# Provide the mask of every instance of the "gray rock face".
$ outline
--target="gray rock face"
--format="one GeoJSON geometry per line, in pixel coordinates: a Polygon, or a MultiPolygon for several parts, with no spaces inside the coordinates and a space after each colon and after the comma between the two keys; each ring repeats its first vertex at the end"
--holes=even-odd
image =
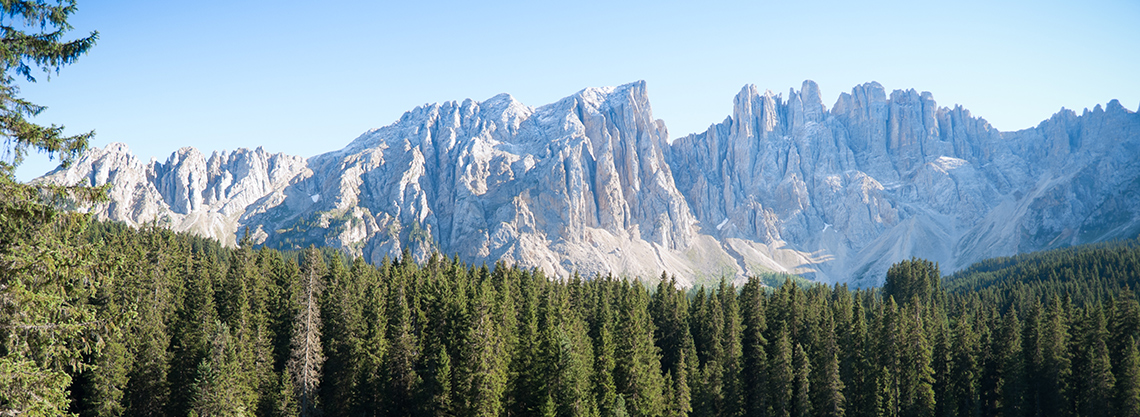
{"type": "Polygon", "coordinates": [[[38,180],[69,184],[113,184],[111,203],[94,209],[100,217],[140,224],[153,221],[234,243],[237,232],[249,226],[256,242],[275,247],[302,247],[311,243],[332,245],[375,262],[406,250],[421,260],[433,251],[459,255],[469,262],[510,262],[564,276],[574,272],[653,277],[666,270],[689,282],[775,271],[800,273],[824,281],[876,285],[891,263],[914,256],[937,260],[947,272],[987,257],[1136,235],[1140,228],[1140,117],[1115,101],[1079,116],[1065,109],[1034,129],[1002,133],[960,107],[938,107],[930,93],[896,90],[888,95],[881,85],[869,82],[841,95],[830,111],[823,104],[818,86],[809,80],[785,97],[747,86],[735,97],[733,115],[703,132],[670,141],[663,121],[653,119],[644,82],[585,90],[545,107],[528,107],[503,94],[482,102],[470,100],[420,106],[387,127],[366,132],[341,150],[306,159],[243,149],[206,157],[190,147],[178,150],[164,163],[141,164],[121,143],[94,150],[69,169],[52,172],[38,180]]]}
{"type": "Polygon", "coordinates": [[[284,192],[296,202],[254,208],[262,213],[248,219],[266,230],[284,230],[266,237],[267,245],[286,245],[314,241],[345,247],[374,261],[399,254],[408,244],[412,253],[421,258],[434,249],[477,262],[501,260],[540,268],[562,275],[575,271],[655,274],[670,265],[655,255],[655,250],[680,251],[692,244],[695,220],[673,182],[673,176],[663,157],[668,138],[663,123],[652,118],[644,82],[613,88],[587,89],[551,105],[535,108],[525,106],[504,94],[481,103],[469,100],[422,106],[409,112],[393,125],[366,133],[342,150],[309,159],[314,174],[284,192]],[[318,228],[290,228],[302,219],[322,226],[318,228]],[[633,260],[622,259],[630,249],[636,252],[633,260]]]}
{"type": "Polygon", "coordinates": [[[869,82],[841,95],[831,112],[819,105],[818,88],[807,80],[799,92],[791,91],[786,101],[748,85],[736,96],[733,116],[702,133],[675,140],[666,155],[703,231],[719,238],[783,244],[828,257],[812,273],[825,281],[848,281],[860,285],[877,284],[891,263],[914,256],[936,259],[949,272],[984,258],[1107,239],[1134,237],[1140,230],[1137,218],[1140,207],[1132,189],[1140,178],[1140,117],[1112,101],[1106,110],[1097,109],[1080,117],[1065,109],[1036,128],[1010,133],[999,132],[961,108],[939,108],[930,93],[895,90],[888,98],[881,85],[869,82]]]}
{"type": "Polygon", "coordinates": [[[308,171],[303,158],[281,154],[269,154],[260,148],[254,150],[240,149],[231,153],[214,152],[208,160],[196,149],[188,147],[179,149],[163,164],[153,159],[145,165],[130,152],[125,144],[113,143],[102,149],[93,149],[69,168],[56,170],[34,180],[61,184],[112,185],[110,203],[93,209],[98,218],[123,221],[134,226],[152,223],[215,238],[232,246],[241,223],[238,217],[257,200],[269,197],[287,187],[292,179],[308,171]]]}

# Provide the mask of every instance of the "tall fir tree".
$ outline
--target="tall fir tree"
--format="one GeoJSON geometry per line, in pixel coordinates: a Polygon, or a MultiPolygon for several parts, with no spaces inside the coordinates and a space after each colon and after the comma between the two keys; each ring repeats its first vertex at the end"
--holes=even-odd
{"type": "Polygon", "coordinates": [[[499,327],[492,313],[494,306],[495,290],[489,279],[481,284],[475,297],[467,339],[470,345],[463,360],[461,381],[463,394],[463,415],[474,416],[497,416],[503,409],[502,398],[506,385],[508,366],[506,350],[499,327]]]}
{"type": "Polygon", "coordinates": [[[625,397],[630,415],[636,417],[661,415],[664,411],[665,403],[662,398],[665,392],[664,380],[660,365],[660,355],[653,338],[654,331],[652,321],[649,315],[647,291],[638,283],[631,284],[623,282],[620,291],[620,305],[615,344],[615,355],[614,382],[618,392],[625,397]]]}
{"type": "Polygon", "coordinates": [[[846,399],[844,393],[845,387],[840,375],[839,350],[836,338],[833,316],[831,310],[825,311],[824,319],[820,325],[823,329],[823,339],[817,357],[817,377],[812,384],[813,388],[812,402],[817,416],[824,417],[843,417],[846,413],[846,399]]]}
{"type": "Polygon", "coordinates": [[[766,351],[768,343],[764,335],[767,329],[766,318],[764,308],[764,294],[761,281],[756,277],[751,277],[743,287],[739,298],[742,321],[742,361],[741,384],[743,388],[743,394],[742,415],[750,417],[758,417],[766,414],[768,405],[765,389],[767,387],[768,359],[766,351]]]}
{"type": "Polygon", "coordinates": [[[770,367],[768,372],[769,404],[771,411],[770,415],[777,417],[787,417],[792,416],[793,410],[795,374],[794,363],[794,353],[789,334],[788,327],[783,326],[773,341],[770,354],[770,367]]]}
{"type": "Polygon", "coordinates": [[[1121,354],[1121,364],[1116,375],[1116,411],[1120,417],[1140,417],[1140,351],[1134,336],[1127,336],[1125,348],[1121,354]]]}
{"type": "Polygon", "coordinates": [[[239,354],[228,325],[216,320],[208,328],[207,337],[209,341],[207,350],[197,368],[195,381],[189,386],[190,400],[188,407],[188,415],[192,417],[205,416],[243,416],[253,412],[241,398],[244,387],[240,372],[239,354]]]}
{"type": "Polygon", "coordinates": [[[813,415],[813,408],[811,400],[810,375],[812,368],[810,361],[807,354],[801,345],[797,343],[794,348],[793,355],[793,366],[794,370],[793,387],[792,416],[797,417],[807,417],[813,415]]]}
{"type": "Polygon", "coordinates": [[[413,318],[406,293],[406,288],[403,284],[403,278],[398,275],[390,281],[388,308],[389,316],[387,333],[388,349],[385,353],[385,364],[383,372],[385,383],[382,405],[385,415],[412,415],[417,409],[414,401],[419,382],[415,367],[419,354],[419,343],[414,331],[413,318]]]}
{"type": "Polygon", "coordinates": [[[292,341],[292,353],[286,367],[290,370],[296,392],[301,417],[319,415],[319,390],[321,382],[322,370],[325,359],[322,345],[320,300],[324,285],[323,280],[327,267],[319,251],[311,246],[303,252],[303,262],[301,266],[301,281],[292,341]]]}
{"type": "Polygon", "coordinates": [[[1042,416],[1049,415],[1056,415],[1065,416],[1071,414],[1071,408],[1069,383],[1072,372],[1070,354],[1068,348],[1070,342],[1068,312],[1066,307],[1061,301],[1059,297],[1054,297],[1050,304],[1040,330],[1040,342],[1041,359],[1039,377],[1038,407],[1036,411],[1042,416]]]}

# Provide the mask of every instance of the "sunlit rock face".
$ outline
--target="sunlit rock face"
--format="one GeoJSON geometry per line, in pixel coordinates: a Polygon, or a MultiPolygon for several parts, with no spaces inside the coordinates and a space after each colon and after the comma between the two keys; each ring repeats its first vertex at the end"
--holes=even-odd
{"type": "Polygon", "coordinates": [[[878,83],[863,84],[841,95],[830,112],[822,106],[817,85],[807,80],[799,91],[789,91],[787,98],[747,86],[735,97],[733,115],[702,133],[676,139],[666,157],[703,233],[711,233],[720,241],[730,238],[769,243],[779,242],[826,259],[815,266],[816,278],[866,285],[878,284],[891,263],[914,256],[937,260],[947,272],[984,258],[1109,239],[1135,237],[1140,230],[1137,214],[1140,209],[1140,117],[1113,101],[1079,117],[1066,109],[1032,129],[1002,133],[960,107],[938,107],[930,93],[896,90],[888,95],[878,83]]]}
{"type": "Polygon", "coordinates": [[[930,93],[898,90],[889,93],[877,82],[857,86],[827,109],[814,82],[808,81],[785,96],[746,86],[734,99],[733,113],[704,132],[670,140],[664,122],[653,118],[645,82],[584,90],[549,105],[530,108],[505,94],[483,101],[448,102],[417,107],[389,126],[366,132],[343,149],[307,159],[246,149],[205,155],[192,148],[182,148],[164,162],[141,163],[120,143],[92,150],[77,163],[36,180],[65,184],[113,184],[110,203],[92,209],[98,216],[137,225],[152,222],[213,237],[232,245],[247,228],[256,243],[284,248],[329,244],[373,262],[407,252],[421,260],[436,250],[475,263],[503,262],[542,269],[552,275],[609,273],[649,278],[666,271],[689,283],[772,272],[794,272],[826,282],[848,282],[858,286],[877,285],[889,264],[915,256],[936,260],[946,272],[987,257],[1132,236],[1140,232],[1140,117],[1115,101],[1079,115],[1065,109],[1033,129],[1001,133],[960,107],[938,107],[930,93]]]}

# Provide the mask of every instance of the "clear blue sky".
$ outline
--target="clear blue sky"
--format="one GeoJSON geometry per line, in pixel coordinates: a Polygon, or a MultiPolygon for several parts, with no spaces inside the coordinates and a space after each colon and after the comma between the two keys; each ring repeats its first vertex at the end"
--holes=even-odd
{"type": "MultiPolygon", "coordinates": [[[[263,146],[269,151],[308,156],[339,149],[368,129],[388,125],[419,104],[469,98],[483,100],[505,91],[531,106],[547,104],[584,88],[647,80],[655,117],[665,120],[673,138],[699,131],[729,115],[732,97],[747,83],[782,94],[809,78],[818,82],[829,109],[839,94],[862,82],[879,81],[889,90],[910,88],[931,92],[941,106],[962,105],[1003,131],[1031,127],[1063,107],[1079,110],[1118,99],[1131,111],[1140,103],[1140,0],[1035,1],[683,1],[525,1],[503,2],[437,1],[151,1],[79,0],[79,10],[72,18],[76,37],[96,29],[102,36],[90,53],[49,81],[23,86],[24,96],[49,108],[37,122],[63,124],[73,133],[96,129],[95,146],[124,141],[144,161],[153,156],[163,160],[178,147],[193,146],[205,151],[263,146]]],[[[54,167],[46,158],[31,157],[18,174],[25,181],[54,167]]]]}

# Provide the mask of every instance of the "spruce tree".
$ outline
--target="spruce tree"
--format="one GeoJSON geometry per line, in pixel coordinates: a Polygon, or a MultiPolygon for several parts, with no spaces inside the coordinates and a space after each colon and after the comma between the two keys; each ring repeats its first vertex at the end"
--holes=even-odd
{"type": "Polygon", "coordinates": [[[253,412],[241,398],[243,389],[240,371],[239,354],[228,325],[216,320],[209,327],[207,335],[209,342],[206,352],[197,368],[195,381],[188,387],[191,394],[188,410],[188,416],[239,416],[249,414],[253,412]]]}
{"type": "Polygon", "coordinates": [[[693,305],[692,328],[697,356],[701,359],[700,376],[694,398],[694,415],[699,416],[716,416],[725,414],[727,406],[726,388],[725,383],[728,376],[727,362],[728,356],[725,349],[725,311],[722,300],[715,289],[705,297],[705,290],[701,287],[693,305]]]}
{"type": "Polygon", "coordinates": [[[208,254],[194,255],[192,273],[186,283],[185,295],[172,327],[170,372],[171,394],[168,415],[182,415],[190,409],[192,398],[189,388],[197,379],[199,366],[205,358],[205,352],[209,351],[211,326],[218,321],[214,298],[214,282],[220,274],[217,260],[208,254]]]}
{"type": "Polygon", "coordinates": [[[840,417],[846,415],[846,399],[844,393],[845,387],[840,375],[839,350],[836,339],[834,326],[830,312],[826,312],[823,323],[824,336],[818,357],[822,359],[817,363],[818,377],[813,384],[813,397],[812,402],[817,415],[823,417],[840,417]]]}
{"type": "Polygon", "coordinates": [[[761,282],[758,277],[751,277],[743,287],[740,297],[740,307],[742,319],[742,371],[740,376],[743,389],[743,399],[742,410],[744,416],[757,417],[764,415],[767,411],[766,392],[764,391],[767,385],[768,361],[766,350],[768,342],[764,336],[767,326],[764,308],[764,295],[761,282]]]}
{"type": "Polygon", "coordinates": [[[1116,411],[1120,417],[1140,417],[1140,348],[1138,348],[1136,340],[1133,336],[1129,336],[1124,350],[1121,354],[1121,363],[1116,376],[1116,411]]]}
{"type": "Polygon", "coordinates": [[[773,343],[770,355],[770,366],[768,374],[769,404],[774,417],[787,417],[792,416],[793,412],[795,373],[793,360],[794,352],[790,341],[787,327],[782,326],[773,343]]]}
{"type": "Polygon", "coordinates": [[[414,399],[419,382],[415,369],[419,348],[412,321],[412,317],[404,286],[401,277],[390,281],[388,308],[389,315],[387,333],[388,349],[385,353],[385,364],[383,371],[385,386],[382,402],[384,413],[388,415],[412,415],[417,409],[414,399]]]}
{"type": "Polygon", "coordinates": [[[363,312],[365,290],[360,283],[362,258],[355,259],[352,271],[345,268],[339,253],[335,253],[329,264],[329,271],[325,280],[325,289],[321,298],[322,344],[326,359],[322,370],[323,380],[320,393],[325,413],[331,415],[347,415],[360,409],[358,394],[362,380],[362,360],[364,356],[365,342],[362,338],[365,333],[365,326],[363,312]]]}
{"type": "Polygon", "coordinates": [[[951,415],[965,416],[980,414],[979,391],[978,383],[980,371],[978,361],[978,356],[981,351],[979,337],[974,328],[975,321],[973,317],[961,316],[958,320],[954,329],[954,338],[952,346],[952,364],[949,385],[948,384],[950,398],[954,402],[948,409],[951,415]]]}
{"type": "Polygon", "coordinates": [[[99,32],[92,32],[85,37],[64,41],[64,37],[73,28],[67,21],[78,8],[74,0],[52,2],[41,0],[17,0],[4,2],[0,8],[0,14],[7,18],[0,26],[0,40],[4,46],[0,51],[0,103],[0,135],[5,139],[7,160],[0,161],[0,183],[6,187],[17,187],[13,175],[16,167],[21,164],[29,150],[46,153],[51,157],[59,157],[63,166],[68,165],[85,151],[94,132],[70,136],[64,136],[64,126],[40,126],[26,119],[40,114],[46,107],[34,104],[18,96],[20,88],[16,83],[18,78],[33,84],[41,73],[47,78],[65,66],[73,63],[95,45],[99,32]]]}
{"type": "Polygon", "coordinates": [[[614,379],[614,372],[616,365],[616,352],[613,332],[615,319],[613,297],[611,292],[614,286],[612,279],[599,277],[590,284],[595,290],[595,322],[591,331],[595,354],[594,365],[594,393],[598,404],[600,415],[604,417],[627,415],[624,399],[618,392],[614,379]]]}
{"type": "Polygon", "coordinates": [[[621,300],[615,340],[615,357],[614,380],[617,391],[627,398],[628,411],[634,417],[661,415],[664,411],[665,405],[663,399],[665,388],[660,366],[660,354],[654,342],[653,336],[654,330],[648,307],[648,295],[640,283],[622,283],[620,296],[621,300]]]}
{"type": "Polygon", "coordinates": [[[1054,297],[1050,304],[1040,332],[1040,341],[1041,359],[1039,379],[1040,386],[1038,411],[1039,415],[1068,415],[1071,409],[1069,383],[1072,370],[1070,355],[1068,348],[1070,342],[1068,316],[1067,309],[1058,297],[1054,297]]]}
{"type": "Polygon", "coordinates": [[[813,415],[813,409],[811,400],[810,383],[810,376],[812,366],[808,357],[801,345],[797,343],[794,348],[793,357],[793,364],[794,372],[792,412],[791,415],[795,417],[807,417],[813,415]]]}
{"type": "Polygon", "coordinates": [[[1091,311],[1084,321],[1083,331],[1084,335],[1081,350],[1082,359],[1081,364],[1082,369],[1074,374],[1077,380],[1076,391],[1080,394],[1073,397],[1079,415],[1086,416],[1104,416],[1115,415],[1113,410],[1116,379],[1113,374],[1106,341],[1108,337],[1105,318],[1102,309],[1097,306],[1092,306],[1091,311]]]}
{"type": "Polygon", "coordinates": [[[901,363],[899,383],[900,399],[899,407],[903,416],[933,416],[935,405],[933,387],[932,348],[926,337],[922,315],[922,308],[921,303],[912,303],[903,316],[905,333],[900,357],[901,363]]]}
{"type": "Polygon", "coordinates": [[[320,300],[324,285],[322,281],[326,268],[325,262],[315,247],[311,246],[304,251],[297,314],[294,323],[292,343],[292,352],[287,366],[293,378],[301,417],[318,415],[319,391],[322,369],[325,360],[321,337],[321,321],[320,300]]]}
{"type": "Polygon", "coordinates": [[[992,411],[994,415],[1006,417],[1022,416],[1026,408],[1025,400],[1027,385],[1021,340],[1021,327],[1016,309],[1012,309],[1003,316],[1003,320],[997,340],[996,359],[1001,362],[1000,381],[997,387],[997,394],[1001,404],[992,411]]]}
{"type": "Polygon", "coordinates": [[[471,345],[463,360],[461,381],[464,401],[462,414],[469,416],[497,416],[503,409],[502,398],[506,385],[508,366],[506,351],[498,325],[492,313],[495,291],[490,279],[482,283],[473,301],[473,306],[467,339],[471,345]]]}
{"type": "Polygon", "coordinates": [[[868,339],[868,327],[862,297],[855,297],[852,315],[852,322],[849,331],[845,332],[846,346],[844,350],[844,359],[845,365],[841,374],[844,380],[844,385],[849,388],[847,393],[849,404],[847,415],[863,417],[875,415],[878,405],[877,397],[878,393],[876,375],[876,367],[872,348],[873,344],[868,339]]]}
{"type": "Polygon", "coordinates": [[[723,309],[724,327],[721,336],[721,351],[722,357],[719,361],[723,368],[723,404],[722,415],[738,415],[741,409],[743,388],[740,383],[742,348],[741,342],[742,330],[740,311],[735,287],[722,277],[718,290],[718,298],[723,309]]]}

